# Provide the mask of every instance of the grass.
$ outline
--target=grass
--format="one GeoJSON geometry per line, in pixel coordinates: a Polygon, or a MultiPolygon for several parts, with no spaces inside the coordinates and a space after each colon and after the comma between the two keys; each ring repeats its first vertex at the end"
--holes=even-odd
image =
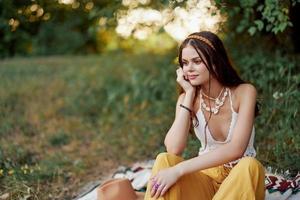
{"type": "Polygon", "coordinates": [[[33,199],[71,199],[80,187],[89,181],[98,179],[110,170],[121,164],[125,165],[139,160],[151,158],[162,149],[161,144],[163,134],[167,129],[171,121],[170,115],[163,114],[172,112],[176,96],[174,92],[171,98],[167,94],[174,90],[175,84],[170,84],[170,76],[176,75],[159,71],[164,67],[171,67],[174,57],[170,55],[135,55],[123,53],[124,54],[108,54],[104,55],[26,58],[19,58],[1,61],[1,78],[0,95],[1,99],[0,146],[0,186],[1,193],[9,193],[11,199],[29,197],[33,199]],[[161,75],[165,76],[163,80],[156,78],[161,75]],[[173,104],[166,103],[169,99],[173,104]]]}

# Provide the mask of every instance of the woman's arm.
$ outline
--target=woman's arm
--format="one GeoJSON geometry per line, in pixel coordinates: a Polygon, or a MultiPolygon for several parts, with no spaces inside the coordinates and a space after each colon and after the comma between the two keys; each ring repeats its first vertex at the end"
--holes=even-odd
{"type": "Polygon", "coordinates": [[[181,94],[178,98],[176,106],[176,110],[175,119],[165,138],[164,143],[166,147],[167,151],[167,152],[178,155],[181,155],[186,145],[187,141],[188,133],[191,121],[190,120],[190,113],[185,109],[179,106],[182,104],[187,107],[191,109],[192,109],[193,100],[195,96],[195,92],[196,91],[192,90],[181,94]]]}
{"type": "Polygon", "coordinates": [[[193,158],[179,163],[174,167],[180,176],[193,172],[217,166],[234,160],[240,158],[244,153],[247,147],[250,138],[254,120],[255,109],[256,99],[256,90],[253,85],[247,84],[241,84],[236,90],[237,96],[238,94],[239,110],[238,119],[236,123],[231,141],[207,153],[193,158]]]}

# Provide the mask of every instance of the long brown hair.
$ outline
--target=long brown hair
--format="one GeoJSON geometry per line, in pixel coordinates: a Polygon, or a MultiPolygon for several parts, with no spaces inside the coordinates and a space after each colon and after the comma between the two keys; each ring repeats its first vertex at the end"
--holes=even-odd
{"type": "MultiPolygon", "coordinates": [[[[178,61],[181,68],[183,68],[182,57],[182,49],[189,45],[194,47],[199,56],[202,60],[209,72],[209,91],[208,95],[210,95],[210,89],[211,77],[215,78],[219,83],[226,87],[234,87],[247,82],[242,80],[235,69],[233,67],[229,59],[226,51],[224,47],[223,43],[217,35],[211,32],[207,31],[202,31],[200,32],[196,32],[191,34],[183,41],[179,47],[178,61]],[[196,39],[198,35],[200,39],[196,39]],[[205,38],[202,41],[200,38],[205,38]],[[189,36],[193,36],[190,39],[189,36]]],[[[197,116],[193,110],[192,119],[196,120],[195,124],[191,123],[190,131],[192,129],[192,125],[197,128],[198,124],[198,120],[197,116]]],[[[200,90],[200,86],[196,86],[196,93],[195,97],[193,101],[193,105],[194,105],[200,90]]],[[[206,123],[204,131],[205,131],[205,148],[206,146],[206,131],[209,121],[211,117],[211,112],[209,118],[206,123]]],[[[255,117],[259,114],[258,104],[256,102],[255,111],[255,117]]],[[[179,94],[183,93],[184,91],[179,85],[179,94]]]]}

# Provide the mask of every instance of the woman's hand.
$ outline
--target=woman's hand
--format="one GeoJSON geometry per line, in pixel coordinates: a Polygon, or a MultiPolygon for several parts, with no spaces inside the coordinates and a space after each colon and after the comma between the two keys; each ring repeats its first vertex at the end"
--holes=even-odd
{"type": "Polygon", "coordinates": [[[191,85],[191,84],[185,76],[181,67],[179,67],[179,69],[178,67],[176,71],[177,75],[177,80],[176,80],[184,90],[186,93],[190,91],[193,92],[194,92],[195,88],[195,87],[191,85]]]}
{"type": "Polygon", "coordinates": [[[153,197],[156,199],[164,195],[169,188],[178,180],[180,176],[179,173],[175,167],[168,167],[170,168],[163,169],[159,171],[156,175],[151,178],[150,179],[151,183],[150,185],[151,197],[153,197]]]}

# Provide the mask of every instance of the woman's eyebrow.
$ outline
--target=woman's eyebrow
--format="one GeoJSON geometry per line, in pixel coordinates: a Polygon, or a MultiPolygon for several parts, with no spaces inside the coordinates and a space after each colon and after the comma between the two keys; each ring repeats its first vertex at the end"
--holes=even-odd
{"type": "MultiPolygon", "coordinates": [[[[191,58],[191,60],[196,60],[194,59],[201,58],[199,56],[197,57],[191,58]]],[[[182,60],[187,60],[183,58],[182,60]]]]}

